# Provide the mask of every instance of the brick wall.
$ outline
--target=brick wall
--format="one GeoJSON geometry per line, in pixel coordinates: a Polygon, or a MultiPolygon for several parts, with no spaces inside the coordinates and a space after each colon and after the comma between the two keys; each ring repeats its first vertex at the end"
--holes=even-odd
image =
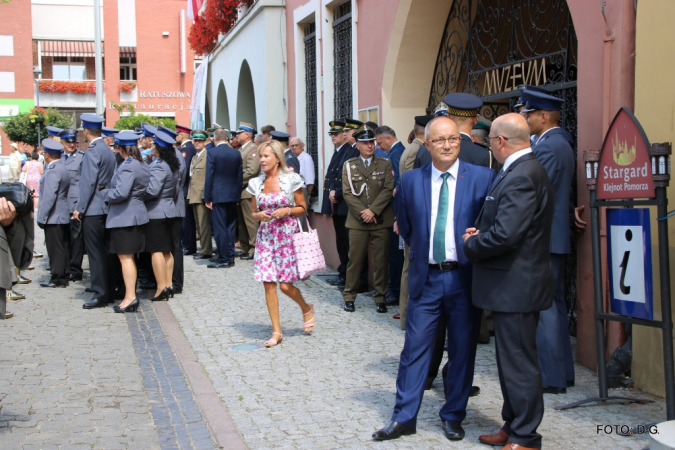
{"type": "Polygon", "coordinates": [[[45,79],[53,79],[53,58],[51,57],[44,57],[43,55],[42,60],[42,78],[45,79]]]}

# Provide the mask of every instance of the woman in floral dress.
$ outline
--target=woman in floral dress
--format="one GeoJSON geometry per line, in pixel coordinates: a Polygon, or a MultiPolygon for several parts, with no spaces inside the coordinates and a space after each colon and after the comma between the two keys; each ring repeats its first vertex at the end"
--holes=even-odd
{"type": "Polygon", "coordinates": [[[39,156],[37,152],[33,151],[31,155],[31,160],[26,162],[22,168],[22,172],[26,173],[25,179],[25,183],[28,188],[34,190],[33,197],[35,211],[37,211],[39,200],[39,183],[43,173],[44,168],[43,165],[38,162],[39,156]]]}
{"type": "Polygon", "coordinates": [[[250,181],[247,189],[252,195],[252,217],[261,224],[256,237],[254,265],[254,279],[264,283],[267,304],[273,328],[272,336],[266,343],[266,347],[272,347],[282,342],[282,335],[279,316],[279,302],[277,292],[277,282],[283,293],[298,303],[302,310],[304,322],[304,331],[308,333],[313,330],[315,323],[313,306],[306,303],[299,289],[292,284],[299,278],[292,236],[299,231],[296,216],[305,215],[306,205],[302,191],[303,181],[299,175],[288,170],[286,166],[283,147],[276,140],[263,144],[260,151],[262,174],[250,181]]]}

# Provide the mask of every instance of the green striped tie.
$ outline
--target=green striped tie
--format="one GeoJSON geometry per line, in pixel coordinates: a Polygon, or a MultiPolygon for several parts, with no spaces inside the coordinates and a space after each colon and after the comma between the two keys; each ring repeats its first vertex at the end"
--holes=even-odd
{"type": "Polygon", "coordinates": [[[433,256],[436,263],[440,264],[444,262],[446,253],[445,248],[445,243],[446,225],[448,214],[449,196],[448,191],[447,180],[449,173],[442,173],[443,180],[440,192],[438,207],[433,239],[433,256]]]}

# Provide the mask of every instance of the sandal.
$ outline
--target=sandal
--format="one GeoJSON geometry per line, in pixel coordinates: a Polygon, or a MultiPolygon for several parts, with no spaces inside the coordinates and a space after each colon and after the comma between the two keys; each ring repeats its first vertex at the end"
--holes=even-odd
{"type": "Polygon", "coordinates": [[[315,325],[315,323],[314,310],[313,305],[309,305],[310,307],[310,311],[306,313],[303,313],[303,317],[312,314],[312,318],[304,322],[304,332],[306,333],[310,333],[312,332],[315,325]]]}
{"type": "Polygon", "coordinates": [[[281,343],[283,338],[282,334],[278,332],[273,332],[271,338],[264,345],[268,348],[273,347],[281,343]],[[278,340],[274,338],[275,334],[279,336],[278,340]]]}

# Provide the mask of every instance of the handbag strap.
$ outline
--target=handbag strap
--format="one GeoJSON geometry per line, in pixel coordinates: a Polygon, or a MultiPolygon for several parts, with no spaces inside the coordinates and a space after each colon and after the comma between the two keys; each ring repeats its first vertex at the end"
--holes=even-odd
{"type": "MultiPolygon", "coordinates": [[[[304,214],[305,220],[305,224],[306,222],[308,232],[310,232],[313,230],[312,229],[309,222],[307,213],[304,214]]],[[[300,231],[301,233],[303,229],[302,227],[302,223],[300,220],[300,216],[296,216],[296,220],[300,231]]]]}

